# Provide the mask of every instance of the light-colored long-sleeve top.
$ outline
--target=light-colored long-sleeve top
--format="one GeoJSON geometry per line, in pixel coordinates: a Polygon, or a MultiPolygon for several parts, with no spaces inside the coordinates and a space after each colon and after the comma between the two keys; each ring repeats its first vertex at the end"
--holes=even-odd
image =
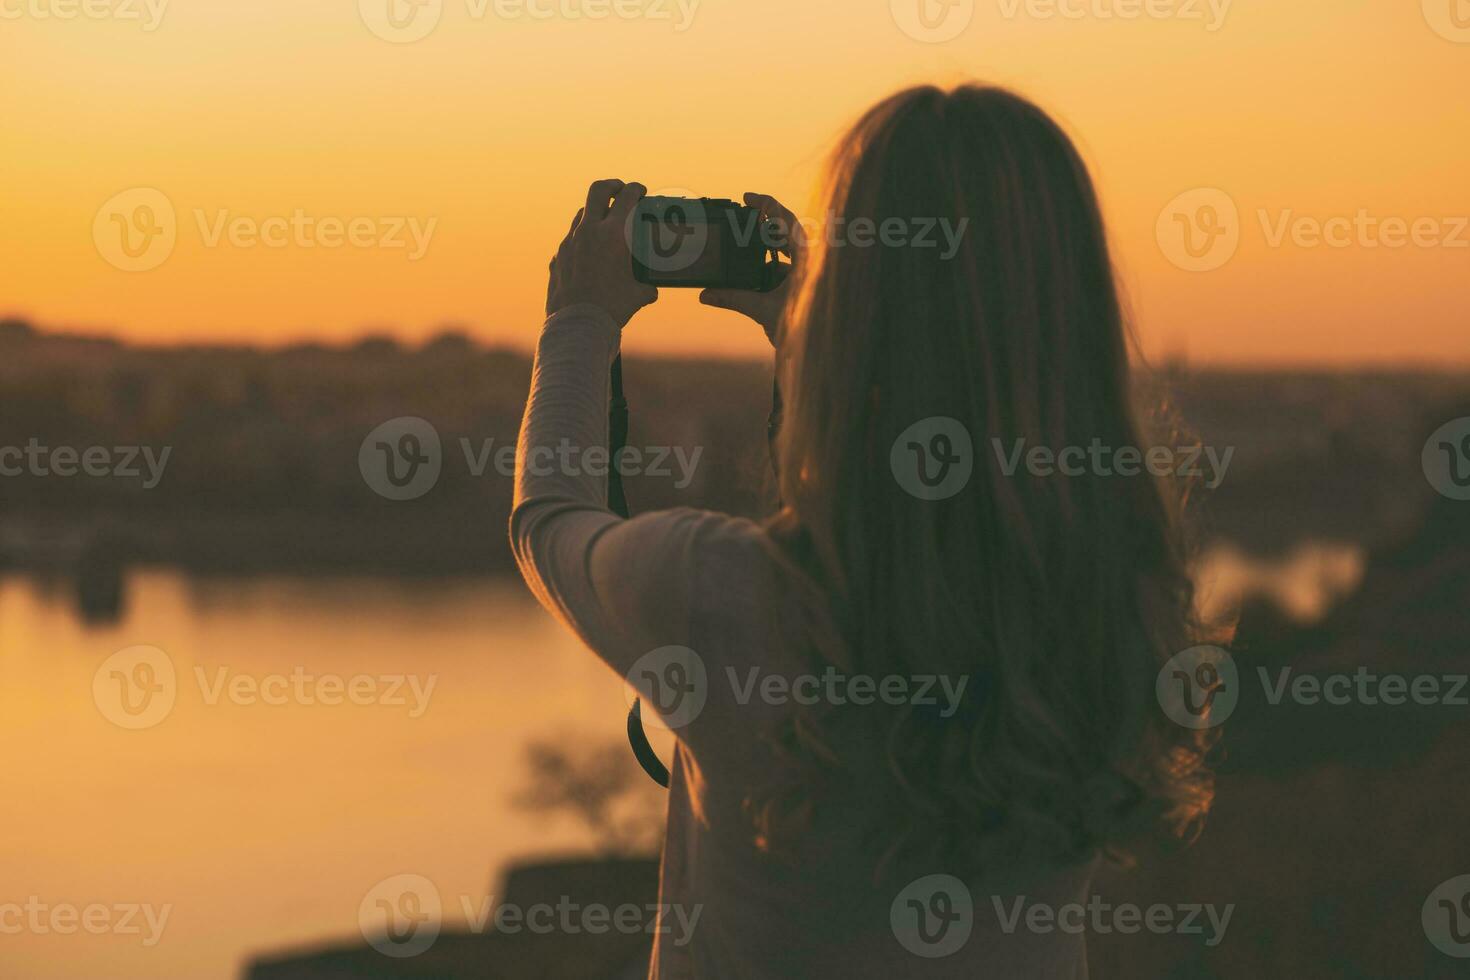
{"type": "Polygon", "coordinates": [[[874,854],[858,839],[860,797],[829,814],[797,859],[769,855],[756,847],[753,825],[741,805],[778,763],[764,738],[796,700],[760,693],[772,676],[791,686],[814,674],[787,572],[760,524],[697,509],[675,509],[623,519],[607,509],[609,368],[619,349],[619,325],[595,306],[580,305],[551,316],[541,334],[518,447],[511,543],[522,573],[539,600],[577,633],[597,656],[630,682],[676,733],[661,876],[661,915],[649,976],[658,980],[717,977],[721,980],[955,978],[1073,980],[1087,976],[1084,937],[1058,929],[1043,933],[1012,917],[1017,901],[1054,907],[1086,901],[1087,870],[1042,877],[1035,886],[992,897],[984,883],[968,883],[969,913],[962,892],[947,881],[901,880],[886,888],[873,885],[874,854]],[[570,450],[579,464],[560,465],[570,450]]]}

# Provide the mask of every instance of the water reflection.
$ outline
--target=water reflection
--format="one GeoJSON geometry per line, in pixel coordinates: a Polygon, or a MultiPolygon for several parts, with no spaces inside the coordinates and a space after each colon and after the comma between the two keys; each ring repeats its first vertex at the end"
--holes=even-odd
{"type": "Polygon", "coordinates": [[[38,978],[233,978],[246,954],[355,934],[362,894],[387,875],[413,870],[463,894],[483,894],[505,862],[527,854],[584,850],[592,842],[581,825],[518,809],[513,796],[526,780],[524,745],[548,739],[590,744],[621,738],[625,702],[620,681],[536,608],[517,581],[389,582],[374,580],[194,580],[162,571],[128,576],[129,601],[113,622],[86,621],[60,579],[0,578],[0,735],[9,749],[0,807],[2,902],[173,906],[160,942],[146,948],[140,935],[63,935],[45,925],[0,937],[0,974],[38,978]],[[175,675],[174,699],[160,720],[133,731],[111,721],[93,686],[101,665],[120,651],[139,646],[163,651],[175,675]],[[390,697],[391,677],[418,678],[420,701],[406,682],[390,697]]]}
{"type": "MultiPolygon", "coordinates": [[[[573,795],[592,816],[579,823],[544,810],[566,787],[527,787],[526,750],[569,768],[548,746],[622,748],[624,695],[620,681],[538,608],[515,580],[195,579],[149,570],[79,586],[74,577],[0,577],[0,734],[9,750],[0,808],[1,903],[171,905],[162,939],[147,947],[141,935],[62,935],[47,928],[0,936],[0,974],[33,978],[234,978],[247,955],[357,937],[359,903],[370,888],[392,874],[422,874],[451,894],[485,895],[498,871],[516,857],[589,849],[625,820],[582,792],[573,795]]],[[[1206,603],[1215,609],[1264,592],[1301,618],[1312,618],[1362,576],[1362,552],[1319,543],[1274,562],[1254,561],[1224,547],[1211,553],[1198,572],[1206,603]]]]}

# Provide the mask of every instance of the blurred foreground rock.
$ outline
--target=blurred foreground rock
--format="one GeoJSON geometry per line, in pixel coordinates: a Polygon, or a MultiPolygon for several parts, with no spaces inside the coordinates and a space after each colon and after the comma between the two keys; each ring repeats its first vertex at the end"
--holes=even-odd
{"type": "Polygon", "coordinates": [[[1108,872],[1098,883],[1098,893],[1114,904],[1234,903],[1235,912],[1223,942],[1208,948],[1200,936],[1134,934],[1090,936],[1092,980],[1128,980],[1143,977],[1177,980],[1446,980],[1470,976],[1470,961],[1449,958],[1429,944],[1421,920],[1421,908],[1435,886],[1470,870],[1470,708],[1460,704],[1299,704],[1288,696],[1271,705],[1257,672],[1264,666],[1274,683],[1287,665],[1294,676],[1356,673],[1361,666],[1376,674],[1462,676],[1470,672],[1470,505],[1441,499],[1416,532],[1372,556],[1361,589],[1317,626],[1296,628],[1264,608],[1246,609],[1234,655],[1240,670],[1242,698],[1225,727],[1215,810],[1200,841],[1180,854],[1145,862],[1137,871],[1108,872]]]}
{"type": "MultiPolygon", "coordinates": [[[[496,933],[492,923],[483,934],[446,928],[426,951],[396,960],[369,946],[360,936],[327,944],[313,952],[258,956],[245,967],[245,980],[478,980],[642,980],[647,974],[651,937],[645,933],[630,934],[610,929],[604,933],[496,933]]],[[[582,907],[599,905],[612,910],[629,903],[643,909],[657,901],[658,865],[654,859],[609,859],[526,864],[511,868],[501,889],[495,893],[496,903],[526,908],[542,904],[553,907],[565,900],[582,907]]]]}

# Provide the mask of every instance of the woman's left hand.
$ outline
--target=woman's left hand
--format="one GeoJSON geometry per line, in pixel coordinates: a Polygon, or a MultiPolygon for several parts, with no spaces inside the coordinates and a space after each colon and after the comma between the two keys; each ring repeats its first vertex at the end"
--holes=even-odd
{"type": "Polygon", "coordinates": [[[638,310],[658,299],[657,288],[637,281],[633,275],[628,231],[634,208],[647,191],[638,183],[626,184],[620,180],[603,180],[590,185],[585,208],[574,218],[571,229],[551,263],[547,303],[548,316],[577,304],[588,303],[598,306],[614,318],[621,330],[638,310]]]}

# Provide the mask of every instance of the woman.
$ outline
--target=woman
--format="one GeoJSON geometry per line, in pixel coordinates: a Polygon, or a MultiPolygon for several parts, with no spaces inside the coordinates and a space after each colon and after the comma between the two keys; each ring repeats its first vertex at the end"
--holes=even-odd
{"type": "Polygon", "coordinates": [[[748,313],[778,344],[786,417],[774,447],[783,507],[766,525],[687,508],[623,520],[606,510],[606,479],[524,465],[542,447],[607,445],[608,373],[623,327],[657,292],[632,280],[624,230],[643,188],[613,180],[595,183],[552,265],[547,314],[521,437],[512,544],[529,585],[596,653],[662,709],[677,732],[659,901],[699,918],[687,936],[671,927],[656,938],[652,977],[1085,977],[1085,940],[1076,929],[1037,926],[1026,910],[1084,902],[1095,863],[1156,831],[1197,832],[1212,796],[1203,735],[1167,721],[1153,697],[1159,667],[1193,642],[1192,593],[1176,528],[1176,492],[1152,479],[1030,467],[1016,449],[1142,446],[1130,406],[1128,343],[1098,205],[1086,168],[1066,135],[1034,105],[993,87],[907,90],[874,107],[842,141],[831,170],[831,232],[806,245],[792,214],[767,197],[746,198],[792,232],[795,272],[775,294],[704,293],[703,302],[748,313]],[[844,241],[837,231],[859,219],[965,230],[951,253],[910,240],[844,241]]]}

